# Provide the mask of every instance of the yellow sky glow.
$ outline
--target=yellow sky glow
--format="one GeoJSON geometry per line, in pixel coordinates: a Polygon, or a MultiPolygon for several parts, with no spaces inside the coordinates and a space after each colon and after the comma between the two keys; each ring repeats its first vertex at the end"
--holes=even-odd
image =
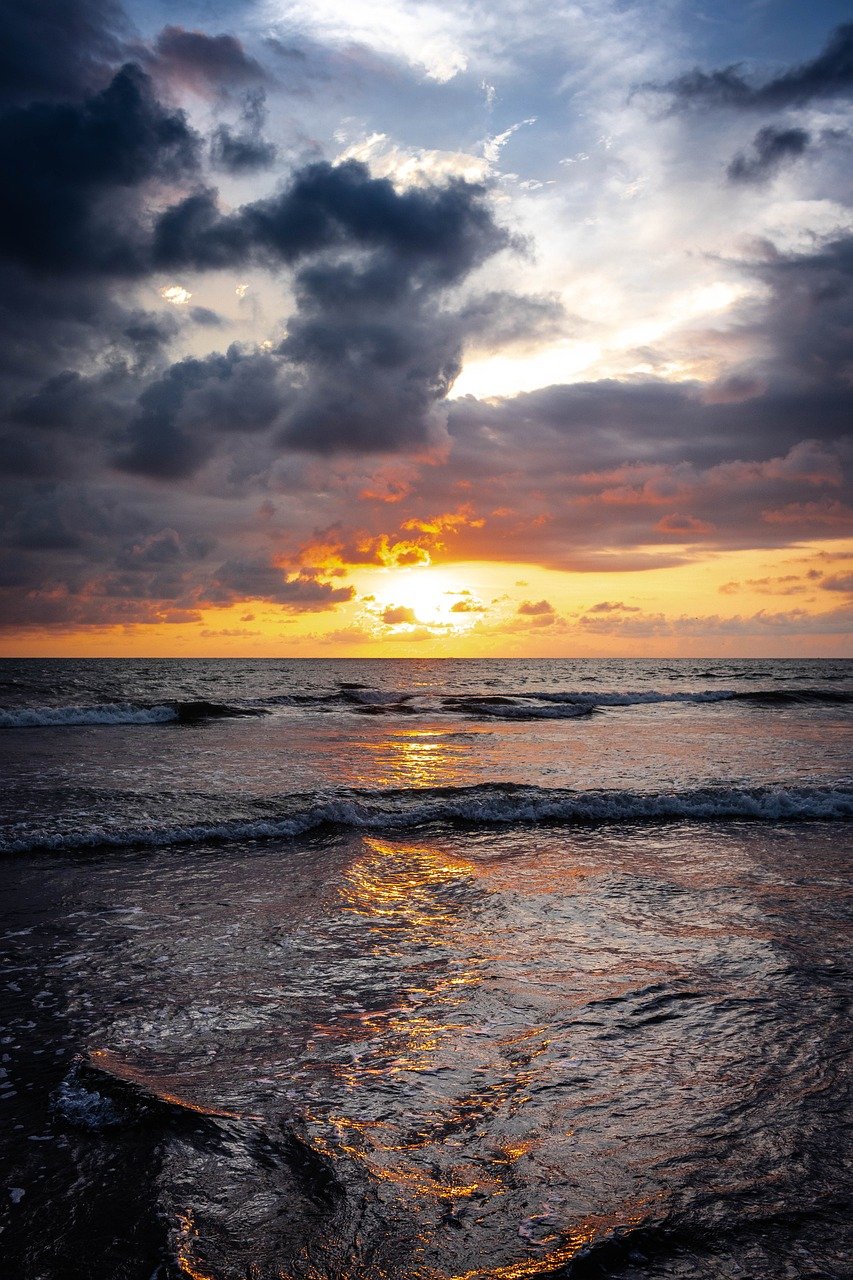
{"type": "Polygon", "coordinates": [[[830,615],[844,603],[844,594],[821,586],[853,568],[853,550],[839,541],[794,549],[706,553],[696,562],[640,572],[569,573],[522,563],[470,562],[404,567],[356,567],[346,579],[356,588],[353,600],[330,611],[294,614],[268,602],[247,600],[225,608],[204,609],[197,621],[9,632],[0,641],[1,656],[384,656],[393,657],[486,656],[647,657],[664,656],[844,656],[847,642],[830,615]],[[824,630],[813,618],[828,618],[824,630]]]}

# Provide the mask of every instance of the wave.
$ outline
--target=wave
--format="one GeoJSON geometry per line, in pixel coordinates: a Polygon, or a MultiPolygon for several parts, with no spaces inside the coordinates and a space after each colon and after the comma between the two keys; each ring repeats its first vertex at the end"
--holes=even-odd
{"type": "Polygon", "coordinates": [[[602,707],[615,707],[667,703],[693,703],[698,704],[737,701],[780,706],[812,703],[853,704],[853,691],[805,688],[801,689],[767,689],[746,691],[726,689],[666,692],[657,690],[617,692],[558,692],[519,696],[534,696],[546,702],[590,703],[602,707]]]}
{"type": "Polygon", "coordinates": [[[477,694],[436,697],[347,686],[337,696],[316,699],[315,705],[336,702],[349,710],[371,715],[457,715],[487,719],[525,720],[546,719],[567,719],[590,715],[600,710],[659,704],[708,704],[728,702],[741,702],[767,708],[814,704],[853,705],[853,691],[811,688],[751,690],[714,689],[670,692],[658,690],[646,690],[617,692],[604,690],[515,692],[502,695],[483,695],[477,694]]]}
{"type": "Polygon", "coordinates": [[[575,702],[553,703],[543,706],[528,702],[515,702],[507,698],[489,698],[481,699],[473,699],[445,700],[444,706],[446,710],[486,718],[521,720],[530,719],[567,719],[591,715],[598,709],[594,702],[575,702]]]}
{"type": "Polygon", "coordinates": [[[125,703],[113,703],[93,705],[23,708],[0,710],[0,728],[70,727],[120,725],[142,725],[163,724],[171,722],[189,724],[212,719],[267,715],[265,708],[215,703],[203,700],[189,700],[149,705],[125,703]]]}
{"type": "Polygon", "coordinates": [[[619,692],[603,690],[515,692],[497,695],[471,694],[445,695],[383,690],[348,683],[332,693],[288,693],[223,703],[201,700],[165,700],[157,704],[125,702],[85,705],[24,707],[0,710],[0,728],[50,728],[80,726],[195,724],[211,720],[268,715],[276,709],[292,708],[305,711],[341,711],[364,715],[451,716],[509,720],[570,719],[588,716],[600,710],[659,704],[707,704],[735,702],[771,709],[818,704],[841,706],[853,705],[853,692],[846,690],[810,688],[741,690],[723,689],[684,691],[639,690],[619,692]]]}
{"type": "Polygon", "coordinates": [[[163,848],[185,845],[226,844],[291,838],[326,827],[359,831],[394,831],[439,824],[471,826],[545,824],[583,825],[723,821],[771,822],[846,821],[853,819],[853,788],[825,786],[708,787],[674,792],[648,792],[619,790],[577,791],[510,784],[486,784],[466,787],[428,788],[385,792],[345,791],[330,796],[290,796],[277,811],[259,817],[170,826],[147,824],[121,828],[101,826],[58,834],[33,833],[28,837],[0,840],[0,853],[69,852],[100,849],[163,848]]]}

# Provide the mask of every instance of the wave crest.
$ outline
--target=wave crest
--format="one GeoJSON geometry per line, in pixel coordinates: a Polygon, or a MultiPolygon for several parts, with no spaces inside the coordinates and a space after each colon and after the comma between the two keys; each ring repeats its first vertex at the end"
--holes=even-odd
{"type": "Polygon", "coordinates": [[[157,848],[204,844],[227,844],[291,838],[322,828],[340,828],[361,831],[401,830],[437,824],[476,826],[547,823],[572,825],[723,821],[777,822],[848,821],[853,818],[853,788],[825,786],[710,787],[670,792],[646,792],[621,790],[575,791],[509,784],[486,784],[477,786],[373,792],[347,791],[328,796],[293,796],[282,802],[279,810],[260,817],[171,826],[93,827],[86,830],[0,841],[0,852],[15,853],[44,851],[67,852],[90,849],[157,848]]]}

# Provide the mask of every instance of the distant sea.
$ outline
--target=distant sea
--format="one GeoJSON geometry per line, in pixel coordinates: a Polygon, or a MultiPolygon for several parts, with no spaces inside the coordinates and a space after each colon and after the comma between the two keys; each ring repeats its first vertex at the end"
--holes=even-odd
{"type": "Polygon", "coordinates": [[[483,660],[8,660],[0,663],[0,745],[3,875],[0,1077],[0,1278],[14,1280],[519,1280],[536,1277],[838,1279],[850,1277],[849,1082],[851,744],[853,661],[483,660]]]}

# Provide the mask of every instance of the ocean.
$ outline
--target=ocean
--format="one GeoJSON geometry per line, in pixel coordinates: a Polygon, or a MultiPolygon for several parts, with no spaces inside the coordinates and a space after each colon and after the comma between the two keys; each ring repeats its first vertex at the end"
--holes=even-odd
{"type": "Polygon", "coordinates": [[[536,1277],[838,1279],[851,1275],[849,1144],[850,849],[853,662],[776,660],[29,660],[0,662],[3,893],[0,1062],[0,1277],[4,1280],[521,1280],[536,1277]]]}

